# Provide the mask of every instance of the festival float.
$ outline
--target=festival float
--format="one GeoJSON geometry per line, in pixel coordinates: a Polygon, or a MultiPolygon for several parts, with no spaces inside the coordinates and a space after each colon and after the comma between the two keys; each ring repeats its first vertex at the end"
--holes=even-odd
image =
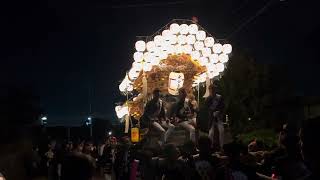
{"type": "MultiPolygon", "coordinates": [[[[206,92],[203,96],[208,96],[208,87],[213,80],[221,76],[225,68],[232,50],[232,46],[222,40],[216,39],[196,22],[191,20],[173,20],[166,25],[151,36],[139,37],[134,46],[135,50],[131,60],[129,61],[132,65],[125,75],[119,86],[120,92],[127,97],[127,101],[122,104],[115,107],[117,117],[125,122],[125,131],[127,134],[132,118],[139,120],[143,113],[145,103],[150,99],[153,90],[157,88],[167,97],[174,97],[178,95],[178,90],[183,87],[189,93],[197,93],[197,99],[199,102],[199,85],[206,86],[206,92]]],[[[133,131],[138,133],[137,129],[133,131]]],[[[135,137],[135,141],[139,141],[135,137]]]]}

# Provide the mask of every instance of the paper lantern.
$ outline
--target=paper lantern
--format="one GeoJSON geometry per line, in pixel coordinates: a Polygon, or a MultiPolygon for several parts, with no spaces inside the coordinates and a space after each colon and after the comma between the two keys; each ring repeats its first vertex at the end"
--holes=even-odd
{"type": "Polygon", "coordinates": [[[224,70],[224,64],[220,63],[218,63],[216,64],[217,68],[218,73],[219,72],[223,72],[224,70]]]}
{"type": "Polygon", "coordinates": [[[229,58],[228,55],[224,54],[220,54],[219,56],[219,60],[221,63],[225,63],[228,62],[229,58]]]}
{"type": "Polygon", "coordinates": [[[209,57],[209,62],[213,64],[216,63],[218,63],[219,59],[219,56],[216,54],[211,54],[209,57]]]}
{"type": "Polygon", "coordinates": [[[129,114],[129,111],[128,106],[124,105],[122,106],[116,106],[115,108],[116,114],[118,118],[123,118],[124,116],[129,114]]]}
{"type": "Polygon", "coordinates": [[[170,30],[172,34],[178,34],[180,31],[180,26],[176,23],[174,23],[170,25],[170,30]]]}
{"type": "Polygon", "coordinates": [[[171,95],[178,95],[178,93],[179,89],[183,87],[184,81],[184,75],[185,74],[176,72],[172,72],[169,74],[168,91],[171,95]]]}
{"type": "Polygon", "coordinates": [[[207,57],[209,57],[211,54],[211,49],[209,48],[204,48],[200,51],[202,52],[202,56],[207,57]]]}
{"type": "Polygon", "coordinates": [[[177,36],[173,34],[169,36],[170,38],[170,40],[169,44],[173,45],[177,43],[177,36]]]}
{"type": "Polygon", "coordinates": [[[157,47],[162,45],[162,44],[164,40],[162,36],[160,35],[156,35],[154,38],[154,42],[157,47]]]}
{"type": "Polygon", "coordinates": [[[217,54],[221,53],[222,51],[222,45],[218,43],[216,44],[214,44],[212,48],[213,52],[217,54]]]}
{"type": "Polygon", "coordinates": [[[206,57],[200,57],[199,60],[200,65],[204,66],[208,64],[208,58],[206,57]]]}
{"type": "Polygon", "coordinates": [[[166,29],[167,30],[163,30],[162,35],[164,37],[171,35],[171,34],[170,30],[166,29]]]}
{"type": "Polygon", "coordinates": [[[200,55],[199,51],[192,51],[191,54],[192,60],[199,60],[200,56],[200,55]]]}
{"type": "Polygon", "coordinates": [[[137,71],[141,71],[142,69],[142,63],[140,62],[135,62],[132,64],[132,68],[136,70],[137,71]]]}
{"type": "Polygon", "coordinates": [[[153,42],[155,41],[149,41],[148,43],[147,41],[146,48],[149,52],[150,52],[154,51],[156,47],[155,43],[153,42]]]}
{"type": "Polygon", "coordinates": [[[144,57],[143,58],[143,53],[141,52],[135,52],[133,57],[135,62],[141,62],[142,61],[144,57]]]}
{"type": "Polygon", "coordinates": [[[146,73],[147,72],[151,71],[152,67],[152,63],[151,62],[147,62],[143,64],[143,69],[146,73]]]}
{"type": "Polygon", "coordinates": [[[179,44],[178,44],[174,46],[174,53],[177,54],[181,54],[183,51],[183,47],[179,44]]]}
{"type": "Polygon", "coordinates": [[[129,72],[128,71],[128,75],[130,79],[135,80],[139,75],[140,71],[135,70],[137,69],[131,68],[129,72]]]}
{"type": "Polygon", "coordinates": [[[214,44],[214,38],[212,37],[207,37],[206,39],[205,37],[204,43],[206,47],[212,47],[214,44]]]}
{"type": "Polygon", "coordinates": [[[229,44],[225,44],[222,46],[222,50],[224,54],[230,54],[232,51],[232,46],[229,44]]]}
{"type": "Polygon", "coordinates": [[[196,41],[194,45],[194,48],[199,51],[200,49],[201,51],[204,47],[204,46],[203,42],[199,41],[196,41]]]}
{"type": "Polygon", "coordinates": [[[198,26],[195,24],[190,24],[188,28],[190,34],[196,34],[198,31],[198,26]]]}
{"type": "Polygon", "coordinates": [[[139,128],[135,127],[133,128],[131,128],[131,140],[134,144],[135,143],[139,142],[139,135],[140,137],[139,132],[139,128]]]}
{"type": "Polygon", "coordinates": [[[187,54],[191,54],[192,52],[192,46],[190,45],[184,45],[183,48],[183,52],[187,54]]]}
{"type": "Polygon", "coordinates": [[[144,51],[146,47],[146,43],[144,41],[140,40],[136,42],[135,45],[136,50],[139,51],[143,52],[144,51]]]}
{"type": "Polygon", "coordinates": [[[179,44],[184,45],[182,44],[186,44],[186,36],[184,35],[179,35],[177,38],[179,44]]]}
{"type": "Polygon", "coordinates": [[[193,45],[196,41],[196,39],[194,35],[189,34],[186,39],[187,44],[193,45]]]}
{"type": "Polygon", "coordinates": [[[196,39],[199,41],[203,41],[206,37],[206,33],[203,31],[201,30],[197,32],[196,35],[196,39]]]}
{"type": "Polygon", "coordinates": [[[180,34],[184,34],[184,35],[188,33],[189,28],[187,24],[181,24],[180,27],[180,34]]]}

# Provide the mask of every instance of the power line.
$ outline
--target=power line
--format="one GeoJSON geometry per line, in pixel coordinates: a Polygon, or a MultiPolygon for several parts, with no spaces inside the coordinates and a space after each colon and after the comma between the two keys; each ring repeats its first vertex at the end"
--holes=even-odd
{"type": "Polygon", "coordinates": [[[183,4],[186,2],[182,1],[174,1],[170,2],[162,2],[148,3],[134,4],[118,5],[113,5],[112,8],[114,9],[129,8],[146,7],[150,7],[161,6],[176,5],[183,4]]]}
{"type": "Polygon", "coordinates": [[[224,39],[229,39],[234,36],[234,35],[240,31],[246,26],[254,20],[263,13],[272,5],[273,1],[276,1],[274,0],[270,0],[261,8],[252,16],[246,20],[241,24],[224,39]]]}

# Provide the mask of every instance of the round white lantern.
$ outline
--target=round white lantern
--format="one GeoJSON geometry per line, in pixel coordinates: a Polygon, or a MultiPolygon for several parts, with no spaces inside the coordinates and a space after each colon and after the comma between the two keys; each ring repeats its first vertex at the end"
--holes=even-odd
{"type": "Polygon", "coordinates": [[[187,43],[188,44],[193,45],[196,41],[196,39],[194,35],[189,34],[186,39],[187,43]]]}
{"type": "Polygon", "coordinates": [[[161,46],[163,42],[164,41],[162,36],[160,35],[156,35],[154,38],[154,42],[157,47],[161,46]]]}
{"type": "Polygon", "coordinates": [[[180,34],[185,34],[183,35],[187,34],[189,29],[188,30],[188,25],[186,24],[181,24],[180,27],[180,34]]]}
{"type": "Polygon", "coordinates": [[[196,39],[199,41],[203,41],[206,37],[206,33],[202,30],[201,30],[197,32],[196,35],[196,39]]]}
{"type": "Polygon", "coordinates": [[[219,55],[219,60],[221,63],[225,63],[228,62],[229,58],[228,55],[222,53],[222,54],[219,55]]]}
{"type": "Polygon", "coordinates": [[[190,34],[196,34],[198,31],[198,26],[195,24],[190,24],[188,28],[190,34]]]}
{"type": "Polygon", "coordinates": [[[178,35],[177,39],[179,44],[182,44],[180,45],[186,44],[186,36],[184,35],[178,35]]]}
{"type": "Polygon", "coordinates": [[[199,60],[200,65],[204,66],[208,64],[208,58],[206,57],[200,57],[199,60]]]}
{"type": "Polygon", "coordinates": [[[190,45],[184,45],[183,48],[183,52],[187,54],[191,54],[192,50],[192,46],[190,45]]]}
{"type": "Polygon", "coordinates": [[[171,35],[171,34],[170,30],[166,29],[164,31],[163,29],[162,36],[165,37],[171,35]]]}
{"type": "Polygon", "coordinates": [[[177,36],[173,34],[169,36],[170,38],[170,44],[173,45],[177,43],[177,36]]]}
{"type": "Polygon", "coordinates": [[[228,54],[232,52],[232,46],[229,44],[225,44],[222,46],[222,50],[224,54],[228,54]]]}
{"type": "Polygon", "coordinates": [[[152,64],[150,63],[144,63],[143,68],[144,71],[147,72],[151,71],[152,67],[152,64]]]}
{"type": "Polygon", "coordinates": [[[135,62],[141,62],[143,59],[143,53],[141,52],[135,52],[133,56],[135,62]]]}
{"type": "Polygon", "coordinates": [[[180,45],[178,44],[174,46],[174,50],[175,54],[181,54],[183,51],[183,47],[180,45]]]}
{"type": "Polygon", "coordinates": [[[196,41],[194,45],[194,48],[199,51],[200,49],[201,51],[204,47],[204,46],[203,42],[199,41],[196,41]]]}
{"type": "Polygon", "coordinates": [[[154,51],[156,47],[155,43],[153,42],[155,41],[149,41],[148,43],[147,41],[146,48],[149,52],[150,52],[154,51]]]}
{"type": "Polygon", "coordinates": [[[192,60],[197,61],[199,60],[200,56],[200,52],[198,51],[192,51],[191,54],[192,60]]]}
{"type": "Polygon", "coordinates": [[[170,25],[170,30],[172,34],[178,34],[180,31],[180,26],[176,23],[174,23],[170,25]]]}
{"type": "Polygon", "coordinates": [[[139,51],[143,52],[144,51],[146,47],[146,43],[144,41],[140,40],[136,42],[135,45],[136,50],[139,51]]]}
{"type": "Polygon", "coordinates": [[[218,63],[219,59],[219,56],[216,54],[211,54],[209,57],[209,62],[213,64],[216,63],[218,63]]]}
{"type": "Polygon", "coordinates": [[[206,47],[212,47],[214,44],[214,38],[212,37],[207,37],[206,39],[205,37],[204,43],[206,47]]]}
{"type": "Polygon", "coordinates": [[[213,52],[217,54],[221,53],[222,51],[222,45],[218,43],[216,44],[214,44],[212,48],[213,52]]]}
{"type": "Polygon", "coordinates": [[[222,63],[218,63],[216,64],[217,68],[218,73],[219,72],[223,72],[224,70],[224,64],[222,63]]]}
{"type": "Polygon", "coordinates": [[[137,71],[133,68],[132,67],[128,73],[129,78],[133,80],[135,80],[138,76],[140,72],[141,71],[137,71]]]}
{"type": "Polygon", "coordinates": [[[142,63],[140,62],[135,62],[132,64],[132,68],[137,71],[141,71],[143,66],[142,67],[142,63]]]}
{"type": "Polygon", "coordinates": [[[211,54],[211,49],[207,47],[208,48],[204,48],[200,51],[202,52],[202,56],[207,57],[209,57],[211,54]]]}

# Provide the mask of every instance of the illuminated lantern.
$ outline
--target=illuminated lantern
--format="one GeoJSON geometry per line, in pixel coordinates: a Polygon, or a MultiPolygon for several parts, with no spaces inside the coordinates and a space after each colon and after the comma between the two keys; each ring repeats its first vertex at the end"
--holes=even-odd
{"type": "Polygon", "coordinates": [[[128,106],[124,105],[122,106],[116,106],[115,108],[116,114],[119,119],[124,117],[124,116],[129,114],[129,111],[128,106]]]}
{"type": "Polygon", "coordinates": [[[199,41],[197,41],[196,43],[195,41],[194,48],[199,51],[200,49],[201,51],[204,47],[204,46],[203,42],[199,41]]]}
{"type": "Polygon", "coordinates": [[[209,62],[213,64],[216,63],[218,63],[219,57],[217,54],[211,54],[209,57],[209,62]]]}
{"type": "Polygon", "coordinates": [[[211,49],[209,48],[204,48],[200,51],[202,52],[202,56],[207,57],[209,57],[211,54],[211,49]]]}
{"type": "Polygon", "coordinates": [[[180,31],[180,26],[176,23],[174,23],[170,25],[170,30],[172,34],[178,34],[180,31]]]}
{"type": "Polygon", "coordinates": [[[166,30],[168,29],[164,30],[162,33],[162,36],[165,37],[171,35],[171,34],[170,30],[166,30]]]}
{"type": "Polygon", "coordinates": [[[169,38],[169,44],[173,45],[177,43],[177,36],[175,35],[170,35],[169,38]]]}
{"type": "Polygon", "coordinates": [[[229,58],[228,55],[224,54],[220,54],[219,56],[219,60],[221,63],[225,63],[228,62],[229,58]]]}
{"type": "Polygon", "coordinates": [[[198,26],[195,24],[190,24],[188,28],[190,34],[196,34],[198,31],[198,26]]]}
{"type": "Polygon", "coordinates": [[[192,59],[195,60],[199,60],[200,56],[200,55],[199,51],[192,51],[191,54],[192,59]]]}
{"type": "Polygon", "coordinates": [[[178,90],[183,87],[184,81],[184,74],[182,73],[172,72],[169,74],[169,78],[168,91],[171,95],[178,95],[178,90]]]}
{"type": "Polygon", "coordinates": [[[131,142],[135,143],[139,142],[139,135],[140,137],[139,132],[139,128],[135,127],[133,128],[131,128],[131,142]]]}
{"type": "Polygon", "coordinates": [[[156,46],[156,47],[160,47],[162,44],[164,40],[162,36],[160,35],[158,35],[154,37],[154,42],[156,46]]]}
{"type": "Polygon", "coordinates": [[[201,30],[197,32],[196,37],[198,41],[202,41],[205,40],[206,36],[206,33],[203,31],[201,30]]]}
{"type": "Polygon", "coordinates": [[[218,73],[219,72],[223,72],[224,70],[224,65],[222,63],[218,63],[216,64],[217,68],[218,73]]]}
{"type": "Polygon", "coordinates": [[[148,43],[147,41],[146,48],[149,52],[150,52],[154,51],[156,47],[155,43],[153,42],[155,41],[149,41],[148,43]]]}
{"type": "Polygon", "coordinates": [[[129,70],[131,71],[128,72],[128,75],[131,80],[135,80],[139,75],[140,71],[137,71],[137,70],[133,68],[129,70]]]}
{"type": "Polygon", "coordinates": [[[185,44],[186,44],[186,36],[184,35],[179,35],[178,38],[178,43],[182,45],[185,44]]]}
{"type": "Polygon", "coordinates": [[[188,35],[186,39],[187,43],[188,44],[193,45],[195,43],[196,39],[194,35],[188,35]]]}
{"type": "Polygon", "coordinates": [[[184,35],[188,33],[189,28],[187,24],[181,24],[180,27],[180,34],[184,34],[184,35]]]}
{"type": "Polygon", "coordinates": [[[222,52],[222,45],[218,43],[216,44],[214,44],[212,48],[213,52],[218,54],[222,52]]]}
{"type": "Polygon", "coordinates": [[[206,47],[212,47],[214,44],[214,38],[212,37],[207,37],[206,39],[205,37],[204,43],[206,47]]]}
{"type": "Polygon", "coordinates": [[[135,44],[135,47],[137,51],[139,51],[143,52],[144,51],[146,47],[146,43],[144,41],[140,40],[141,41],[137,41],[135,44]]]}
{"type": "Polygon", "coordinates": [[[232,46],[229,44],[224,44],[222,47],[222,49],[223,53],[228,54],[232,52],[232,46]]]}
{"type": "Polygon", "coordinates": [[[192,50],[192,46],[190,45],[184,45],[183,48],[183,52],[187,54],[191,54],[192,50]]]}
{"type": "Polygon", "coordinates": [[[208,58],[206,57],[200,57],[199,61],[200,65],[204,66],[208,64],[208,58]]]}
{"type": "Polygon", "coordinates": [[[143,59],[143,53],[141,52],[135,52],[133,56],[135,62],[141,62],[143,59]]]}

